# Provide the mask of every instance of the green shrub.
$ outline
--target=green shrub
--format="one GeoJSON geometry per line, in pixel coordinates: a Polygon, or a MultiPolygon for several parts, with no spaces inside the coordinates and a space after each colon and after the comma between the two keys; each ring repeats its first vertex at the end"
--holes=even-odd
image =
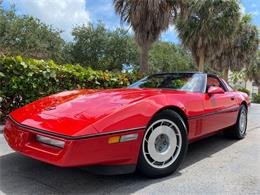
{"type": "Polygon", "coordinates": [[[256,94],[253,98],[253,103],[260,103],[260,94],[256,94]]]}
{"type": "Polygon", "coordinates": [[[16,57],[12,57],[0,56],[0,121],[3,120],[6,115],[14,109],[24,105],[42,97],[55,93],[66,90],[85,88],[93,88],[97,89],[104,88],[118,88],[126,86],[131,82],[137,79],[141,75],[133,74],[113,73],[106,71],[95,71],[90,68],[85,69],[79,65],[70,65],[72,64],[60,65],[56,64],[52,61],[47,61],[31,59],[24,59],[20,56],[16,57]]]}
{"type": "Polygon", "coordinates": [[[244,88],[240,88],[236,90],[238,90],[238,91],[246,93],[249,95],[250,95],[250,91],[248,89],[244,88]]]}

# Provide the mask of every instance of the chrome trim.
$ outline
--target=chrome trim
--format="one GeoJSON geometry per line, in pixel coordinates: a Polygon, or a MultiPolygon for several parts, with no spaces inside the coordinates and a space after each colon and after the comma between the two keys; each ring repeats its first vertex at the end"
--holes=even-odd
{"type": "Polygon", "coordinates": [[[209,116],[217,114],[221,114],[226,112],[230,112],[237,111],[239,110],[239,106],[231,108],[230,108],[218,111],[208,113],[194,116],[188,117],[188,120],[196,119],[209,116]]]}
{"type": "Polygon", "coordinates": [[[71,140],[75,140],[89,138],[95,137],[108,135],[122,133],[126,132],[135,131],[147,128],[145,126],[133,128],[126,129],[114,131],[103,133],[94,134],[90,135],[80,136],[69,136],[57,133],[51,132],[44,130],[36,128],[21,124],[16,121],[9,115],[6,117],[8,118],[18,126],[24,128],[24,130],[31,130],[37,132],[43,133],[44,134],[53,136],[65,139],[71,140]]]}
{"type": "Polygon", "coordinates": [[[64,148],[65,143],[64,141],[52,138],[40,135],[36,135],[36,139],[39,143],[43,143],[48,145],[60,148],[64,148]]]}
{"type": "Polygon", "coordinates": [[[120,138],[120,142],[124,142],[136,140],[138,138],[138,134],[136,133],[132,134],[130,134],[122,135],[120,138]]]}

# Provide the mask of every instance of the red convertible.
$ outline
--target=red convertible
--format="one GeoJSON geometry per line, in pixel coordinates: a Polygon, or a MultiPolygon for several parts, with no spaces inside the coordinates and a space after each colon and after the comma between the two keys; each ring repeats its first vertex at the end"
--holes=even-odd
{"type": "Polygon", "coordinates": [[[43,98],[14,111],[8,116],[4,130],[4,136],[10,146],[15,150],[27,156],[55,165],[63,167],[89,167],[104,174],[110,174],[129,173],[138,170],[150,177],[162,177],[170,174],[178,168],[183,160],[189,143],[221,131],[228,136],[238,139],[244,138],[246,134],[248,108],[250,101],[247,94],[235,91],[222,79],[212,74],[194,72],[167,73],[151,75],[123,89],[93,90],[76,90],[63,92],[43,98]]]}

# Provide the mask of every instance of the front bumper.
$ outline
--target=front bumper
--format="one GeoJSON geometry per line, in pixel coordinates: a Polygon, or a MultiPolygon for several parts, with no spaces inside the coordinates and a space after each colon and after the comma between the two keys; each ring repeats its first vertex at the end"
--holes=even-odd
{"type": "Polygon", "coordinates": [[[108,144],[108,139],[112,136],[121,135],[119,136],[130,134],[127,132],[116,133],[112,135],[92,136],[94,137],[79,139],[67,139],[51,135],[47,133],[35,131],[19,126],[9,119],[8,118],[4,130],[4,136],[11,148],[25,155],[53,165],[64,167],[86,166],[93,165],[133,165],[137,163],[139,152],[144,132],[144,129],[132,131],[130,133],[138,133],[138,139],[121,143],[108,144]],[[42,143],[36,140],[36,135],[40,135],[55,139],[60,140],[65,142],[64,148],[60,148],[42,143]]]}

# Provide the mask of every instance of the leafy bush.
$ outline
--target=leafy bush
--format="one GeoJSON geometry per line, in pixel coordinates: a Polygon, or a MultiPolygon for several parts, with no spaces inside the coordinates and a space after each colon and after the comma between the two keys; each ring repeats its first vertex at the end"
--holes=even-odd
{"type": "Polygon", "coordinates": [[[254,96],[253,99],[253,103],[260,103],[260,94],[258,94],[254,96]]]}
{"type": "Polygon", "coordinates": [[[47,61],[31,59],[24,59],[20,56],[16,57],[12,57],[0,56],[0,121],[12,110],[45,96],[62,91],[67,90],[85,88],[93,88],[97,89],[104,88],[118,88],[126,86],[131,82],[135,81],[137,77],[141,77],[141,75],[133,74],[113,73],[106,71],[95,71],[90,68],[85,69],[79,65],[70,65],[72,64],[60,65],[56,64],[52,61],[47,61]]]}
{"type": "Polygon", "coordinates": [[[244,88],[240,88],[236,90],[238,90],[238,91],[246,93],[249,95],[250,95],[250,91],[248,89],[244,88]]]}

